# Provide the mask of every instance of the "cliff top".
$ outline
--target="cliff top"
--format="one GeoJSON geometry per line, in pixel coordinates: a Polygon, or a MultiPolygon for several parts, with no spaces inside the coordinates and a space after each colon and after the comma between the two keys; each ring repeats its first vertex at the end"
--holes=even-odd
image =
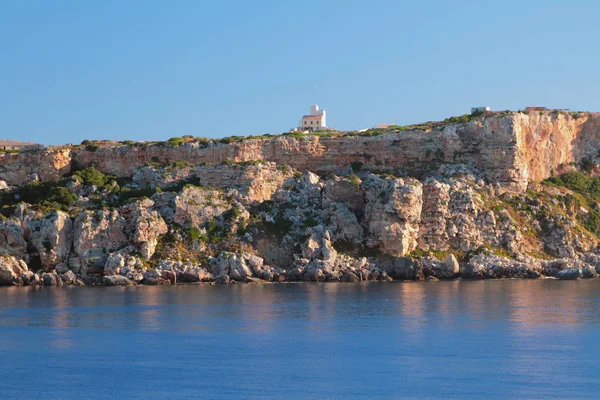
{"type": "Polygon", "coordinates": [[[210,138],[187,135],[172,138],[165,141],[137,141],[125,140],[121,141],[101,140],[83,140],[80,145],[69,144],[50,146],[51,149],[74,149],[83,148],[94,151],[100,148],[111,148],[125,145],[132,146],[146,146],[158,144],[176,146],[187,143],[198,143],[205,146],[209,144],[228,144],[241,142],[249,140],[261,140],[291,137],[292,138],[308,138],[312,137],[329,138],[369,137],[402,132],[428,132],[436,129],[441,130],[448,126],[469,123],[473,121],[483,121],[488,118],[496,118],[513,116],[518,114],[529,115],[569,115],[576,119],[586,116],[594,115],[598,116],[600,113],[552,109],[528,111],[523,110],[515,111],[506,110],[502,111],[490,111],[451,117],[438,121],[430,121],[408,125],[393,125],[383,128],[379,127],[361,130],[343,131],[327,130],[307,133],[301,132],[287,132],[280,134],[272,134],[237,136],[232,136],[221,138],[210,138]]]}

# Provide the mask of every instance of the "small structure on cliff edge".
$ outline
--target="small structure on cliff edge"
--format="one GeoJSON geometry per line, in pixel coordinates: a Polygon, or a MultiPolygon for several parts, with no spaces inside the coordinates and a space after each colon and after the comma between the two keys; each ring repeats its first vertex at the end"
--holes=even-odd
{"type": "Polygon", "coordinates": [[[13,140],[4,139],[0,139],[0,149],[5,150],[22,150],[33,149],[37,146],[34,142],[30,141],[28,142],[24,142],[13,140]]]}
{"type": "Polygon", "coordinates": [[[472,107],[471,110],[471,114],[482,113],[491,111],[491,108],[488,106],[483,106],[479,107],[472,107]]]}
{"type": "Polygon", "coordinates": [[[526,107],[526,112],[543,111],[547,111],[547,109],[546,107],[532,106],[530,107],[526,107]]]}
{"type": "Polygon", "coordinates": [[[320,110],[318,105],[310,105],[310,115],[304,115],[301,119],[299,130],[303,130],[318,131],[326,128],[326,110],[320,110]]]}

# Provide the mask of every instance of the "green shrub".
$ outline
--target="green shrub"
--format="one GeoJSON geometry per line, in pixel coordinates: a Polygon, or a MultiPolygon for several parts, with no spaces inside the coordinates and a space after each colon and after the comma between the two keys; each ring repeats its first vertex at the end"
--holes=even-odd
{"type": "Polygon", "coordinates": [[[353,241],[345,240],[336,240],[332,245],[336,251],[342,254],[353,255],[359,252],[362,248],[360,244],[353,241]]]}
{"type": "Polygon", "coordinates": [[[166,143],[174,147],[177,147],[185,143],[185,139],[180,137],[172,137],[174,138],[170,138],[166,143]]]}
{"type": "Polygon", "coordinates": [[[158,192],[158,188],[148,188],[136,189],[122,188],[117,194],[115,201],[112,204],[116,206],[120,206],[134,201],[143,198],[149,198],[154,194],[158,192]]]}
{"type": "Polygon", "coordinates": [[[356,189],[360,189],[361,181],[359,177],[353,174],[351,175],[349,175],[348,178],[350,182],[356,189]]]}
{"type": "Polygon", "coordinates": [[[110,178],[105,175],[101,172],[96,169],[92,166],[75,172],[74,171],[73,176],[80,178],[83,183],[93,185],[99,187],[101,187],[107,184],[110,178]]]}
{"type": "Polygon", "coordinates": [[[586,157],[581,160],[580,165],[581,170],[582,170],[589,173],[589,171],[590,173],[595,165],[595,164],[592,160],[586,157]]]}
{"type": "Polygon", "coordinates": [[[351,167],[354,173],[356,173],[360,172],[361,169],[364,164],[360,161],[355,161],[351,163],[351,167]]]}
{"type": "MultiPolygon", "coordinates": [[[[30,204],[37,205],[41,205],[53,209],[67,210],[74,202],[78,200],[78,196],[72,193],[65,187],[59,186],[57,182],[49,182],[43,183],[35,182],[22,187],[15,193],[19,196],[19,201],[23,201],[30,204]]],[[[16,202],[16,200],[13,194],[9,197],[3,198],[3,205],[16,202]]]]}
{"type": "Polygon", "coordinates": [[[196,227],[192,227],[188,229],[187,233],[189,237],[193,240],[198,240],[201,236],[201,232],[199,228],[196,227]]]}
{"type": "Polygon", "coordinates": [[[553,181],[560,185],[564,186],[571,190],[576,191],[574,192],[584,193],[588,191],[590,187],[592,182],[592,178],[580,172],[576,171],[572,171],[564,174],[557,178],[552,178],[548,180],[553,181]]]}
{"type": "Polygon", "coordinates": [[[413,250],[411,253],[407,254],[407,257],[414,259],[420,259],[426,257],[427,253],[422,250],[417,248],[418,249],[413,250]]]}
{"type": "Polygon", "coordinates": [[[223,215],[226,221],[231,222],[235,221],[240,215],[241,214],[238,208],[236,207],[234,207],[229,210],[225,211],[223,215]]]}

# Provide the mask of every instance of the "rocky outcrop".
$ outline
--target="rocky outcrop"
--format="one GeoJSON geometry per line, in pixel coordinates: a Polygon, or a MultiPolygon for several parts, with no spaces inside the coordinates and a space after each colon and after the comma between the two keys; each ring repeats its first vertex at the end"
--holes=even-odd
{"type": "Polygon", "coordinates": [[[190,227],[198,227],[212,220],[226,211],[231,208],[230,204],[223,198],[223,194],[219,191],[192,186],[185,188],[177,195],[172,199],[173,209],[173,221],[180,225],[190,227]]]}
{"type": "Polygon", "coordinates": [[[17,185],[21,185],[28,182],[39,180],[44,182],[58,179],[71,171],[72,153],[72,149],[60,149],[56,150],[47,150],[22,152],[14,154],[4,153],[0,153],[0,179],[6,181],[10,186],[17,185]]]}
{"type": "Polygon", "coordinates": [[[127,238],[124,232],[127,221],[115,210],[111,211],[107,210],[98,210],[96,211],[85,211],[74,220],[74,237],[73,242],[75,254],[81,261],[83,269],[81,272],[84,276],[90,267],[98,268],[101,273],[106,262],[108,253],[119,249],[128,244],[127,238]]]}
{"type": "MultiPolygon", "coordinates": [[[[375,136],[290,137],[286,136],[257,140],[249,139],[226,144],[208,141],[186,143],[176,146],[165,143],[133,145],[108,144],[103,146],[71,147],[14,154],[0,154],[0,178],[10,185],[22,185],[34,176],[42,181],[54,180],[71,171],[72,164],[79,168],[94,165],[102,172],[121,177],[132,177],[138,168],[151,163],[186,162],[195,165],[203,163],[218,164],[226,161],[243,162],[260,160],[288,165],[299,170],[309,170],[320,173],[342,173],[351,163],[360,163],[365,169],[395,171],[400,169],[416,175],[438,163],[461,163],[480,169],[487,182],[497,184],[506,190],[525,191],[528,181],[539,181],[564,168],[585,158],[596,157],[596,146],[600,137],[600,113],[570,113],[554,111],[528,113],[498,113],[457,124],[449,122],[375,136]]],[[[230,170],[217,168],[197,173],[212,185],[223,181],[223,174],[231,174],[230,170]]],[[[137,173],[136,182],[154,185],[160,180],[169,181],[169,176],[158,177],[148,169],[137,173]]],[[[270,191],[270,184],[248,189],[249,196],[259,198],[270,191]]],[[[234,183],[243,176],[226,178],[234,183]]]]}
{"type": "Polygon", "coordinates": [[[0,258],[0,285],[19,285],[24,283],[21,276],[28,272],[28,268],[26,264],[23,260],[19,260],[12,256],[2,255],[0,258]]]}
{"type": "Polygon", "coordinates": [[[401,255],[407,254],[416,248],[423,201],[422,185],[419,181],[409,178],[381,179],[372,175],[364,184],[366,201],[365,210],[365,218],[368,228],[367,247],[380,247],[385,253],[401,255]]]}
{"type": "Polygon", "coordinates": [[[33,220],[28,223],[29,237],[29,245],[34,249],[33,253],[39,255],[42,269],[51,269],[64,262],[71,248],[71,244],[73,239],[72,234],[73,223],[69,215],[61,211],[54,211],[42,218],[33,220]]]}
{"type": "Polygon", "coordinates": [[[7,220],[0,223],[0,254],[15,256],[19,258],[23,258],[27,256],[27,244],[24,238],[24,231],[18,222],[14,220],[7,220]]]}
{"type": "Polygon", "coordinates": [[[205,283],[249,283],[290,281],[343,282],[410,280],[533,278],[583,279],[596,277],[600,268],[600,213],[597,176],[600,172],[596,132],[600,114],[538,113],[496,113],[459,124],[433,123],[416,128],[385,133],[371,132],[342,135],[303,136],[299,134],[259,139],[232,139],[219,142],[189,138],[165,143],[122,145],[110,143],[0,156],[0,179],[9,183],[0,190],[0,256],[5,258],[1,281],[7,284],[102,284],[107,285],[205,283]],[[551,175],[553,169],[565,171],[574,170],[580,160],[587,174],[575,174],[537,184],[527,180],[551,175]],[[21,171],[10,162],[32,163],[21,171]],[[45,181],[18,188],[14,186],[35,181],[45,181]],[[75,169],[71,177],[55,180],[75,169]]]}
{"type": "Polygon", "coordinates": [[[165,222],[158,212],[151,209],[154,203],[151,199],[146,199],[139,202],[131,203],[119,209],[119,213],[126,221],[124,229],[130,243],[137,247],[137,252],[146,260],[149,260],[155,252],[159,237],[167,232],[168,228],[165,222]]]}

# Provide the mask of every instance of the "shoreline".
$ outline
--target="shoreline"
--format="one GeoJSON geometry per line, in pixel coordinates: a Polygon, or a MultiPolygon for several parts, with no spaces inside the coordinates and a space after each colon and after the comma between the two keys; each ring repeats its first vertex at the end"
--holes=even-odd
{"type": "Polygon", "coordinates": [[[589,254],[587,260],[575,259],[561,259],[542,261],[531,258],[520,261],[506,259],[498,256],[481,254],[471,257],[468,262],[460,264],[453,255],[449,254],[443,262],[431,258],[413,259],[406,257],[398,257],[378,260],[379,264],[370,264],[364,259],[360,267],[349,265],[333,268],[327,266],[298,268],[287,270],[266,266],[261,258],[254,256],[230,254],[224,257],[213,259],[211,264],[205,267],[177,262],[166,262],[144,273],[126,268],[112,270],[112,275],[92,275],[80,276],[63,266],[52,272],[33,272],[28,270],[24,262],[16,262],[13,266],[12,275],[0,274],[0,286],[157,286],[195,285],[200,284],[215,285],[264,284],[289,283],[334,283],[452,281],[504,280],[512,279],[527,280],[545,279],[560,280],[575,280],[599,278],[600,256],[589,254]]]}

